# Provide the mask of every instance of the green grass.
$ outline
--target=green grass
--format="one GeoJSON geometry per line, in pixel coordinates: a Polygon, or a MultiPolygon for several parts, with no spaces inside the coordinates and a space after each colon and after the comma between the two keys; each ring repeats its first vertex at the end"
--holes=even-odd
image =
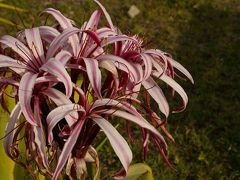
{"type": "MultiPolygon", "coordinates": [[[[192,73],[196,84],[193,86],[188,82],[180,82],[186,90],[189,95],[190,101],[186,111],[180,114],[171,115],[169,121],[169,127],[176,141],[176,145],[169,145],[170,158],[177,168],[177,172],[174,172],[164,164],[154,147],[152,147],[147,162],[151,166],[156,179],[236,179],[240,178],[240,100],[239,96],[240,78],[240,25],[239,21],[240,13],[240,1],[236,0],[214,0],[210,1],[206,0],[141,0],[137,1],[131,0],[113,1],[103,0],[101,1],[109,12],[115,24],[124,32],[138,33],[143,36],[149,43],[149,47],[159,48],[170,53],[192,73]],[[141,10],[140,14],[133,19],[129,18],[127,14],[128,9],[133,3],[141,10]]],[[[54,7],[60,9],[64,14],[73,19],[80,25],[83,20],[87,19],[96,6],[91,2],[86,0],[80,1],[47,1],[27,0],[23,1],[13,0],[7,2],[29,10],[29,13],[21,13],[21,19],[17,13],[9,14],[9,11],[1,11],[1,17],[9,17],[9,19],[22,25],[22,19],[28,28],[33,24],[39,24],[39,19],[36,14],[47,7],[54,7]]],[[[100,152],[101,164],[103,169],[102,176],[108,178],[108,174],[121,167],[111,148],[106,144],[100,152]]],[[[134,153],[134,162],[141,162],[142,156],[140,142],[136,141],[132,146],[134,153]]],[[[1,24],[0,29],[0,34],[2,35],[7,33],[14,34],[16,28],[1,24]]],[[[177,100],[173,99],[172,107],[177,100]]]]}

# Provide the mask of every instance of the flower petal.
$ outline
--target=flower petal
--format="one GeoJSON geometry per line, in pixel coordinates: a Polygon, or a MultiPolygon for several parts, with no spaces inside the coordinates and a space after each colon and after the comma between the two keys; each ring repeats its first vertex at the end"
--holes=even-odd
{"type": "Polygon", "coordinates": [[[188,97],[186,93],[182,87],[175,81],[171,78],[164,74],[160,75],[158,72],[154,71],[153,74],[155,76],[159,78],[170,86],[176,91],[178,92],[178,93],[181,97],[183,101],[183,107],[179,110],[175,112],[180,112],[184,110],[185,109],[188,102],[188,97]]]}
{"type": "Polygon", "coordinates": [[[23,64],[17,60],[16,60],[4,55],[0,55],[0,67],[4,67],[15,68],[19,68],[26,69],[27,67],[23,64]]]}
{"type": "Polygon", "coordinates": [[[16,123],[19,118],[21,114],[21,107],[19,102],[18,102],[12,111],[9,118],[9,121],[6,127],[5,132],[4,145],[4,149],[6,153],[10,158],[12,157],[11,152],[11,147],[13,142],[14,134],[14,130],[16,123]]]}
{"type": "Polygon", "coordinates": [[[113,116],[117,116],[129,121],[130,121],[138,125],[143,128],[147,129],[148,130],[158,137],[158,139],[160,139],[164,146],[165,147],[167,147],[167,145],[164,139],[160,133],[147,121],[146,121],[139,113],[137,117],[135,114],[126,112],[124,111],[113,109],[108,110],[102,111],[103,114],[109,114],[113,116]]]}
{"type": "MultiPolygon", "coordinates": [[[[59,11],[52,8],[49,8],[42,12],[46,12],[52,15],[58,22],[63,29],[65,29],[73,27],[71,21],[67,18],[59,11]]],[[[78,55],[79,47],[79,40],[77,35],[73,35],[72,37],[69,37],[70,42],[72,47],[74,56],[77,56],[78,55]]]]}
{"type": "Polygon", "coordinates": [[[60,62],[53,58],[51,58],[48,62],[41,67],[41,69],[55,76],[60,79],[63,83],[65,87],[66,91],[66,96],[69,97],[72,95],[72,84],[71,79],[68,73],[64,67],[60,62]]]}
{"type": "Polygon", "coordinates": [[[95,92],[98,98],[101,98],[101,72],[98,66],[98,61],[96,59],[84,58],[83,59],[85,63],[88,76],[88,77],[93,89],[95,92]]]}
{"type": "Polygon", "coordinates": [[[152,97],[157,103],[161,112],[167,117],[168,117],[169,113],[169,106],[167,101],[161,89],[158,85],[152,78],[148,78],[148,79],[142,82],[142,84],[146,90],[152,97]]]}
{"type": "Polygon", "coordinates": [[[129,166],[132,160],[132,154],[131,150],[128,145],[126,141],[112,125],[105,119],[99,116],[97,117],[92,117],[92,119],[104,132],[108,138],[116,154],[120,160],[126,172],[127,172],[129,166]]]}
{"type": "Polygon", "coordinates": [[[41,65],[46,61],[45,59],[43,47],[42,40],[40,36],[40,33],[38,28],[33,28],[31,29],[25,29],[25,34],[28,46],[32,52],[35,57],[35,58],[38,62],[40,66],[41,65]]]}
{"type": "Polygon", "coordinates": [[[58,161],[57,166],[54,173],[52,178],[53,180],[57,180],[58,177],[61,171],[66,163],[71,152],[75,144],[78,139],[80,133],[82,129],[84,122],[85,122],[84,119],[81,119],[76,125],[73,130],[71,134],[65,143],[61,154],[59,157],[58,161]]]}
{"type": "Polygon", "coordinates": [[[194,83],[194,81],[191,75],[181,64],[174,60],[170,58],[168,58],[168,59],[174,67],[184,74],[192,83],[193,85],[194,83]]]}
{"type": "Polygon", "coordinates": [[[64,66],[65,66],[72,56],[68,51],[63,50],[59,52],[55,57],[55,59],[62,63],[63,65],[64,66]]]}
{"type": "Polygon", "coordinates": [[[60,32],[58,31],[54,28],[47,26],[40,26],[39,29],[39,31],[41,35],[42,39],[49,43],[51,43],[59,34],[60,36],[60,32]]]}
{"type": "Polygon", "coordinates": [[[49,113],[46,120],[48,125],[48,140],[51,145],[53,138],[52,130],[60,120],[61,120],[67,115],[74,111],[80,111],[84,113],[85,113],[85,110],[80,106],[76,104],[66,104],[68,105],[63,105],[56,108],[49,113]]]}
{"type": "Polygon", "coordinates": [[[15,38],[11,36],[7,35],[6,35],[2,37],[1,36],[0,42],[4,44],[5,45],[4,48],[9,47],[13,49],[11,50],[13,50],[27,62],[30,62],[33,58],[32,53],[30,51],[22,42],[15,38]]]}
{"type": "Polygon", "coordinates": [[[38,125],[36,121],[35,120],[31,107],[31,100],[34,86],[36,79],[38,75],[39,74],[34,74],[30,72],[28,72],[24,74],[20,82],[19,91],[19,100],[21,107],[21,109],[26,119],[30,124],[34,125],[38,125]]]}
{"type": "Polygon", "coordinates": [[[131,78],[135,83],[138,83],[139,76],[137,71],[136,70],[133,66],[133,65],[128,62],[124,59],[118,56],[110,55],[102,55],[97,58],[100,61],[105,61],[103,60],[107,61],[105,60],[112,61],[114,64],[115,62],[116,67],[121,70],[126,72],[131,78]]]}
{"type": "MultiPolygon", "coordinates": [[[[56,89],[52,88],[49,88],[43,92],[46,95],[58,106],[69,104],[72,104],[71,100],[68,99],[63,93],[56,89]]],[[[65,116],[65,120],[66,119],[69,126],[71,127],[78,119],[78,113],[74,111],[74,112],[71,113],[65,116]]]]}
{"type": "Polygon", "coordinates": [[[114,30],[114,25],[113,24],[110,16],[104,7],[99,1],[95,0],[93,1],[98,4],[98,5],[101,9],[104,15],[105,16],[108,23],[111,29],[114,30]]]}
{"type": "Polygon", "coordinates": [[[34,140],[38,148],[40,154],[42,158],[42,162],[44,166],[47,170],[49,172],[51,172],[48,162],[48,158],[47,154],[45,150],[46,144],[45,142],[43,129],[41,120],[40,113],[39,100],[40,99],[36,98],[34,104],[34,116],[39,125],[40,126],[33,126],[34,138],[35,138],[34,140]]]}
{"type": "Polygon", "coordinates": [[[142,53],[141,56],[143,60],[145,68],[144,71],[144,79],[148,79],[150,77],[152,70],[152,61],[151,56],[150,56],[147,54],[142,53]]]}
{"type": "MultiPolygon", "coordinates": [[[[46,59],[49,59],[54,56],[54,55],[57,51],[60,46],[62,46],[63,43],[66,43],[69,38],[75,34],[81,31],[81,30],[71,27],[73,28],[68,28],[64,30],[61,34],[54,39],[50,45],[46,56],[46,59]]],[[[74,46],[73,49],[77,49],[75,46],[76,44],[77,43],[71,45],[74,46]]],[[[76,56],[75,53],[74,51],[74,55],[76,56]]],[[[77,50],[73,50],[75,51],[77,50]]]]}

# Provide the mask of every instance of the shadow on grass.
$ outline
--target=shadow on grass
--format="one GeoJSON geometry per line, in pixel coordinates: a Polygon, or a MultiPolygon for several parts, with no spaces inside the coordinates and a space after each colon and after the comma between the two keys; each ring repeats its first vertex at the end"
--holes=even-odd
{"type": "MultiPolygon", "coordinates": [[[[240,25],[239,21],[240,13],[233,4],[228,4],[220,7],[205,3],[190,10],[192,18],[184,28],[178,41],[178,47],[176,50],[185,64],[191,64],[190,71],[194,78],[195,82],[194,88],[189,92],[190,102],[186,113],[184,113],[183,117],[176,120],[175,126],[187,126],[186,130],[180,127],[180,131],[176,133],[175,137],[181,143],[182,149],[179,155],[184,162],[183,166],[178,167],[179,171],[177,176],[179,177],[181,173],[186,173],[186,177],[192,178],[217,179],[223,178],[232,179],[240,178],[240,114],[239,110],[240,100],[239,96],[240,84],[240,25]],[[185,134],[184,137],[178,137],[180,134],[185,134]],[[188,172],[180,168],[187,168],[188,172]]],[[[185,89],[189,89],[187,84],[185,89]]],[[[174,125],[174,120],[170,122],[174,125]]]]}

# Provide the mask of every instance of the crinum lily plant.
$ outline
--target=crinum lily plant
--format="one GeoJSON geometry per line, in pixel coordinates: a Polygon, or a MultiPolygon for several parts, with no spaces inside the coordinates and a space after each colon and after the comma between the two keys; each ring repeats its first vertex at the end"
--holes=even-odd
{"type": "Polygon", "coordinates": [[[9,121],[6,128],[4,140],[4,148],[7,155],[12,159],[26,168],[36,180],[36,170],[52,179],[57,179],[61,173],[68,175],[70,179],[84,179],[87,175],[86,163],[90,161],[95,162],[98,170],[99,166],[98,154],[94,148],[96,137],[102,130],[109,140],[112,147],[122,164],[124,168],[116,174],[115,178],[125,177],[132,159],[132,153],[126,141],[114,127],[114,118],[124,120],[128,134],[131,138],[131,124],[133,123],[139,126],[142,134],[144,159],[147,155],[149,142],[153,142],[166,163],[173,168],[167,157],[167,145],[162,134],[172,141],[175,141],[165,127],[170,111],[169,105],[160,86],[166,84],[172,92],[177,92],[182,100],[182,106],[171,111],[180,112],[184,110],[188,101],[188,97],[183,89],[174,79],[176,69],[193,82],[192,78],[188,71],[168,54],[158,49],[146,49],[141,38],[137,35],[131,36],[123,34],[113,24],[109,15],[103,6],[95,0],[100,9],[93,12],[89,20],[78,29],[73,21],[67,18],[57,10],[49,8],[42,12],[42,15],[49,14],[55,19],[56,23],[52,26],[41,26],[23,30],[18,33],[16,37],[6,35],[0,38],[1,45],[0,64],[1,104],[5,107],[3,98],[7,87],[12,87],[13,91],[12,95],[15,100],[15,107],[11,110],[9,121]],[[102,15],[105,19],[105,26],[98,27],[102,15]],[[19,138],[23,136],[24,148],[20,147],[19,138]],[[153,105],[159,107],[154,111],[153,105]],[[21,158],[25,154],[25,159],[21,158]]]}

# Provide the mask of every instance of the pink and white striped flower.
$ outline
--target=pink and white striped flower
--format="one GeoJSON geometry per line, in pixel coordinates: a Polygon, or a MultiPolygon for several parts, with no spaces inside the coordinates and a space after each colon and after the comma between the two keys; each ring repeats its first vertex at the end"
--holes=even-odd
{"type": "Polygon", "coordinates": [[[114,26],[109,14],[99,2],[95,0],[99,7],[81,27],[77,28],[74,22],[66,17],[59,11],[52,8],[45,9],[42,14],[50,13],[57,22],[53,27],[43,26],[26,29],[18,33],[17,38],[7,35],[3,36],[0,40],[1,45],[0,62],[0,86],[0,98],[3,99],[3,95],[7,86],[11,85],[17,93],[13,94],[16,100],[16,106],[11,112],[4,142],[4,147],[7,155],[18,163],[24,164],[28,170],[32,169],[31,165],[27,160],[21,163],[20,152],[17,141],[20,132],[24,132],[26,149],[27,154],[39,169],[45,169],[48,177],[56,180],[65,167],[67,175],[73,179],[86,177],[86,163],[90,157],[99,166],[98,156],[94,148],[94,141],[100,130],[104,131],[109,140],[111,145],[122,164],[124,169],[117,174],[114,178],[121,178],[127,171],[133,155],[127,142],[113,126],[112,121],[115,117],[125,120],[126,128],[130,139],[131,137],[130,123],[137,124],[141,129],[143,141],[144,159],[146,157],[150,140],[155,144],[164,160],[170,167],[174,168],[167,158],[167,144],[163,136],[175,141],[166,128],[167,120],[171,112],[180,112],[184,110],[188,102],[188,98],[186,92],[174,79],[176,75],[175,68],[193,83],[193,79],[188,71],[180,64],[163,51],[156,49],[148,49],[143,46],[143,40],[137,35],[131,36],[123,34],[114,26]],[[177,92],[182,99],[182,107],[173,110],[169,105],[160,82],[164,82],[172,92],[177,92]],[[102,16],[106,19],[106,25],[99,27],[102,16]],[[158,110],[154,110],[153,106],[158,106],[158,110]]]}

